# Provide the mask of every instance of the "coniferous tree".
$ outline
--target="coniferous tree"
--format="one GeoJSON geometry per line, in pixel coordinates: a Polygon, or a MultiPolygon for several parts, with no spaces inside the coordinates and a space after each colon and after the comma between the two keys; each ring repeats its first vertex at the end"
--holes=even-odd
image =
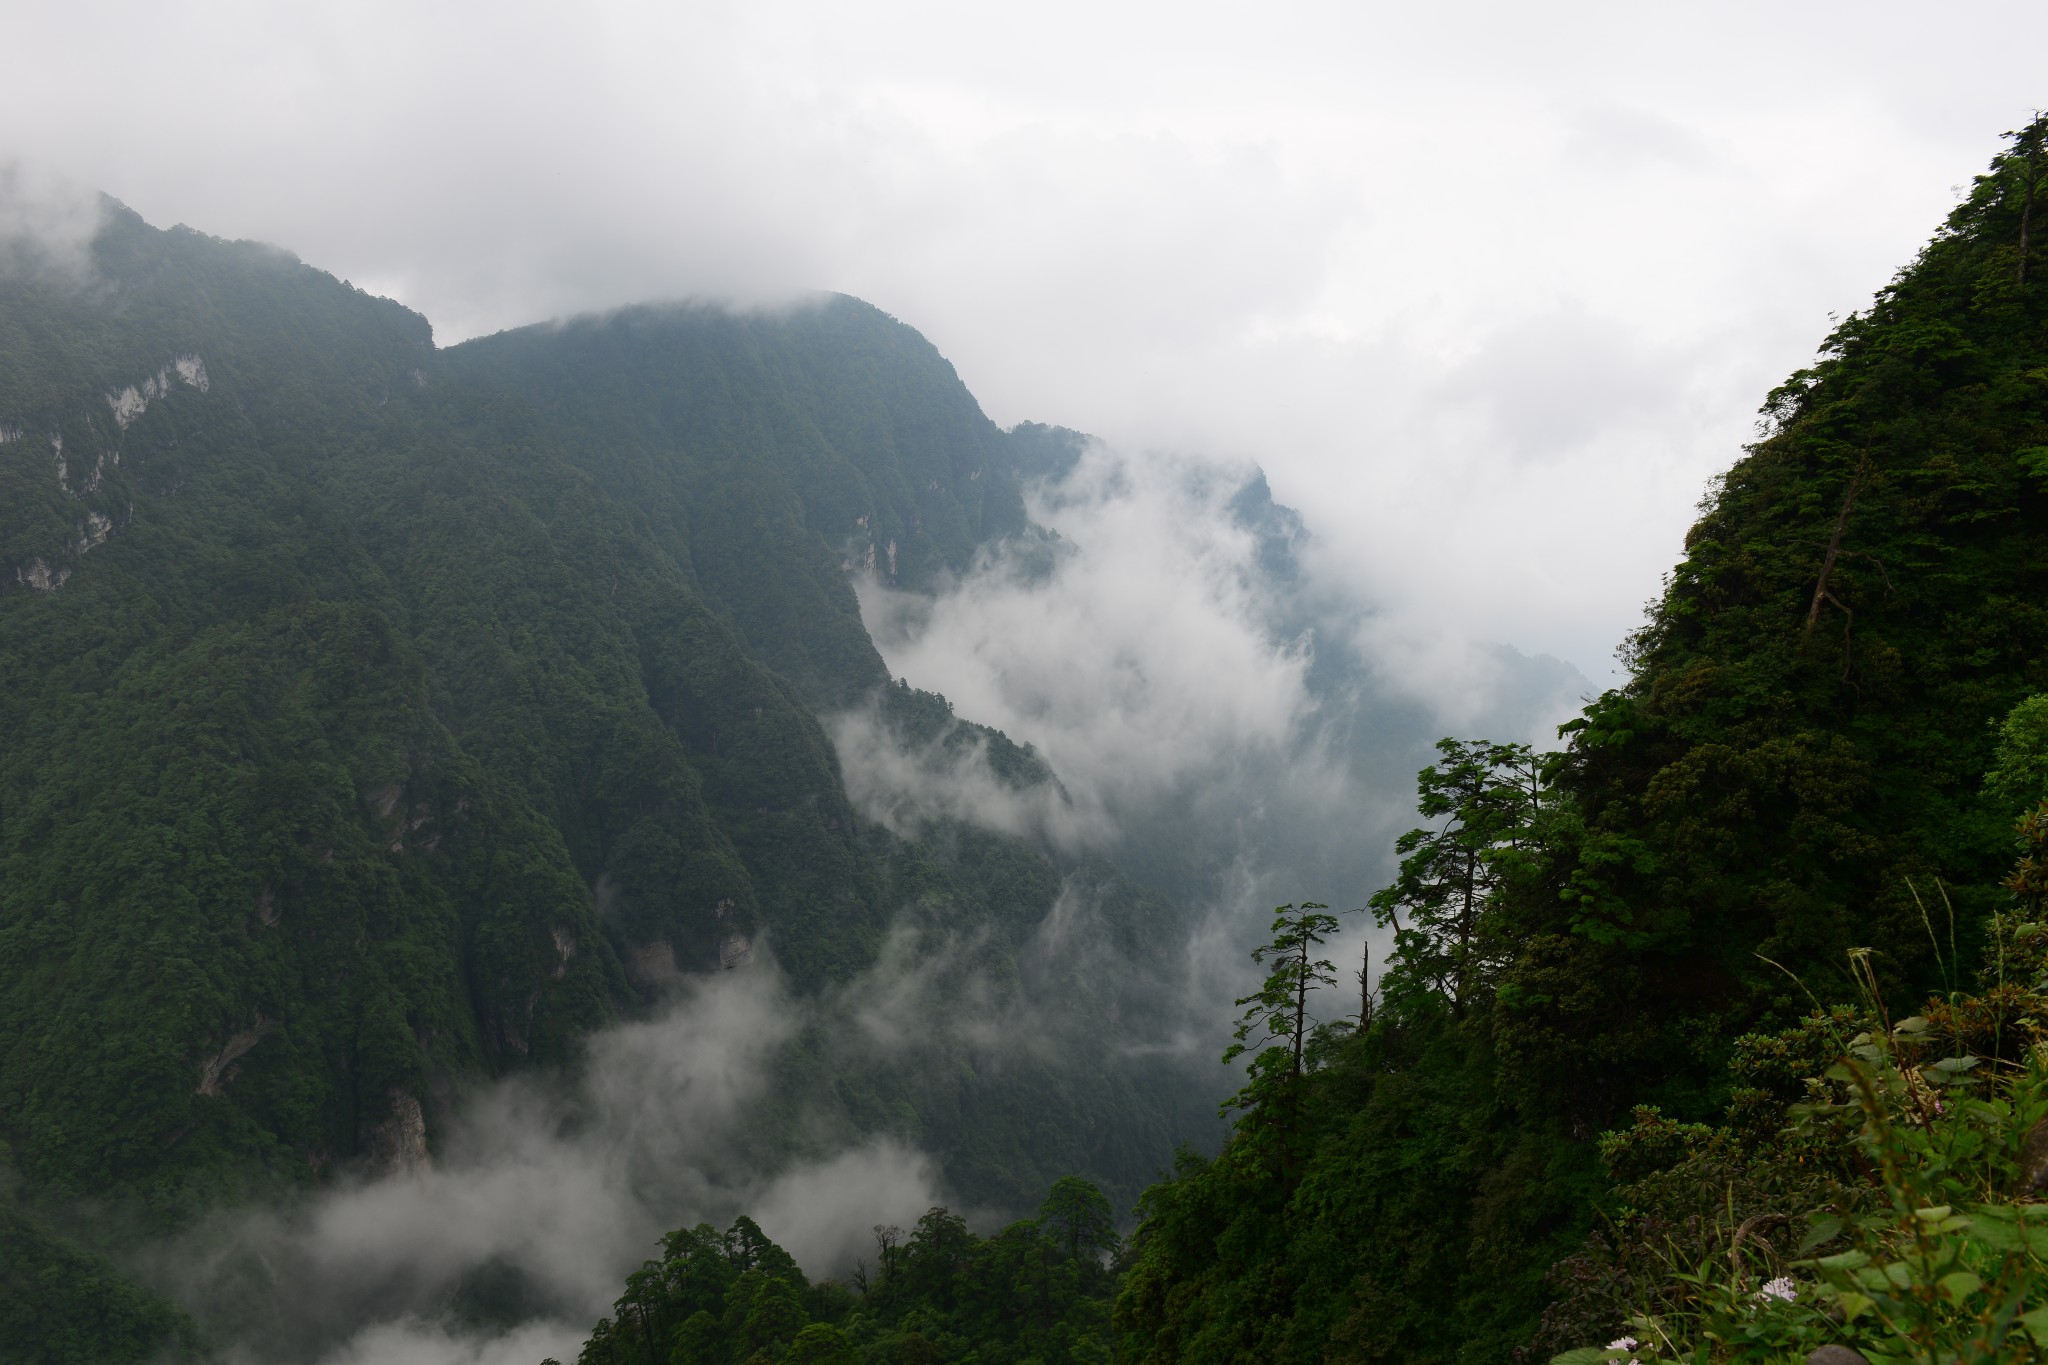
{"type": "Polygon", "coordinates": [[[1339,924],[1322,903],[1304,902],[1276,907],[1271,940],[1251,954],[1254,961],[1272,969],[1258,991],[1234,1002],[1245,1011],[1222,1060],[1227,1064],[1250,1052],[1247,1083],[1223,1107],[1226,1113],[1233,1109],[1245,1111],[1251,1128],[1270,1137],[1275,1157],[1284,1176],[1294,1170],[1299,1122],[1299,1092],[1305,1069],[1304,1058],[1312,1027],[1307,999],[1314,990],[1334,984],[1334,966],[1313,954],[1336,930],[1339,924]]]}
{"type": "Polygon", "coordinates": [[[2020,200],[2016,274],[2017,283],[2025,285],[2028,279],[2034,215],[2038,202],[2048,188],[2048,141],[2048,116],[2038,116],[2024,129],[2010,135],[2014,141],[2012,150],[2003,160],[2003,174],[2016,182],[2010,194],[2020,200]]]}
{"type": "Polygon", "coordinates": [[[1461,1019],[1500,965],[1505,947],[1486,916],[1489,900],[1509,876],[1543,808],[1540,763],[1528,745],[1445,739],[1436,745],[1442,759],[1418,774],[1418,812],[1443,823],[1402,834],[1395,847],[1401,861],[1395,882],[1372,897],[1370,905],[1379,924],[1395,928],[1395,951],[1389,967],[1402,985],[1427,989],[1448,1001],[1453,1015],[1461,1019]]]}

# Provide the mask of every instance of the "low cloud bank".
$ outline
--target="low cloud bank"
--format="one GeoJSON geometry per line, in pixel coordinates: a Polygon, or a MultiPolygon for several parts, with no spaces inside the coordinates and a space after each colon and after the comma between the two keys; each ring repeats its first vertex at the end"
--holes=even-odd
{"type": "Polygon", "coordinates": [[[1591,687],[1570,664],[1386,617],[1330,572],[1292,510],[1274,504],[1254,466],[1156,453],[1131,456],[1073,436],[1072,457],[1028,488],[1031,516],[1055,538],[990,547],[967,573],[929,596],[892,590],[869,578],[859,586],[864,619],[893,672],[950,700],[958,712],[1042,753],[1061,786],[1021,789],[998,778],[975,747],[908,744],[866,711],[838,717],[832,727],[850,788],[872,816],[895,823],[944,816],[1040,837],[1053,846],[1100,848],[1180,896],[1240,922],[1233,943],[1264,927],[1258,906],[1305,898],[1358,906],[1389,875],[1392,837],[1411,820],[1415,775],[1445,733],[1548,744],[1591,687]]]}
{"type": "Polygon", "coordinates": [[[1340,966],[1340,985],[1316,1003],[1324,1019],[1356,1013],[1360,957],[1383,964],[1390,937],[1356,909],[1393,876],[1393,840],[1415,822],[1415,778],[1445,734],[1555,746],[1557,725],[1578,710],[1592,686],[1572,665],[1378,610],[1249,464],[1164,454],[1128,455],[1073,434],[1020,428],[1042,473],[1026,487],[1031,519],[1052,534],[986,549],[967,573],[927,595],[893,590],[870,578],[859,585],[863,617],[893,673],[1040,754],[1056,779],[1023,786],[995,772],[987,745],[916,742],[889,728],[883,707],[853,711],[830,723],[850,791],[868,815],[900,829],[948,818],[1024,835],[1071,856],[1100,852],[1178,901],[1182,918],[1141,969],[1160,982],[1158,1028],[1131,1048],[1194,1065],[1218,1056],[1236,1020],[1231,1002],[1256,984],[1247,949],[1265,939],[1273,905],[1313,899],[1340,911],[1342,930],[1327,952],[1340,966]]]}
{"type": "Polygon", "coordinates": [[[84,280],[90,273],[90,245],[105,220],[106,204],[100,195],[39,166],[18,161],[0,161],[0,273],[34,268],[84,280]]]}
{"type": "Polygon", "coordinates": [[[1257,572],[1259,537],[1230,516],[1229,501],[1255,472],[1157,456],[1129,460],[1092,442],[1070,473],[1037,489],[1032,515],[1062,538],[1048,570],[1040,546],[999,545],[983,552],[970,573],[931,599],[890,590],[869,579],[860,586],[864,620],[895,673],[946,696],[961,714],[1037,746],[1081,803],[1114,809],[1149,802],[1230,765],[1235,757],[1285,745],[1316,707],[1306,681],[1312,641],[1273,638],[1279,586],[1257,572]]]}
{"type": "Polygon", "coordinates": [[[1093,792],[1080,804],[1058,782],[1007,780],[991,764],[988,739],[959,724],[927,740],[912,739],[891,725],[881,706],[872,702],[825,719],[828,732],[840,756],[848,796],[864,817],[912,839],[934,824],[955,820],[1070,851],[1103,846],[1111,834],[1106,814],[1093,792]]]}
{"type": "Polygon", "coordinates": [[[137,1270],[190,1309],[235,1365],[485,1365],[569,1358],[668,1230],[748,1214],[814,1277],[848,1275],[871,1252],[874,1225],[907,1225],[942,1202],[983,1228],[1031,1211],[964,1202],[935,1155],[961,1134],[883,1132],[837,1097],[846,1085],[887,1115],[907,1102],[933,1124],[926,1100],[944,1095],[971,1132],[979,1111],[943,1078],[968,1072],[1012,1101],[1054,1070],[1145,1090],[1150,1115],[1121,1136],[1167,1163],[1175,1139],[1200,1136],[1201,1122],[1171,1106],[1207,1086],[1183,1076],[1182,967],[1169,944],[1158,968],[1131,961],[1114,943],[1097,884],[1077,873],[1011,947],[998,925],[971,926],[949,903],[906,904],[866,972],[812,996],[796,996],[777,967],[764,934],[748,967],[681,981],[659,1014],[590,1037],[578,1065],[559,1074],[522,1075],[480,1087],[431,1114],[435,1155],[418,1170],[342,1182],[291,1205],[226,1210],[139,1255],[137,1270]],[[1112,1043],[1098,1029],[1112,996],[1132,1014],[1112,1043]]]}
{"type": "MultiPolygon", "coordinates": [[[[909,1223],[942,1198],[940,1176],[930,1158],[895,1140],[873,1137],[776,1163],[760,1154],[785,1149],[788,1115],[770,1112],[776,1058],[820,1004],[795,1001],[771,963],[688,982],[663,1015],[595,1036],[580,1070],[555,1082],[521,1077],[489,1087],[458,1107],[430,1168],[328,1190],[297,1208],[223,1212],[145,1257],[145,1273],[191,1307],[237,1361],[416,1362],[420,1365],[481,1365],[569,1357],[665,1231],[704,1219],[721,1225],[745,1211],[816,1276],[846,1270],[876,1221],[909,1223]]],[[[864,987],[881,992],[902,964],[888,963],[864,987]]]]}
{"type": "Polygon", "coordinates": [[[545,1322],[527,1324],[503,1332],[477,1333],[453,1329],[441,1322],[409,1318],[368,1327],[344,1345],[322,1357],[320,1365],[532,1365],[543,1359],[573,1360],[582,1347],[585,1334],[565,1323],[545,1322]]]}

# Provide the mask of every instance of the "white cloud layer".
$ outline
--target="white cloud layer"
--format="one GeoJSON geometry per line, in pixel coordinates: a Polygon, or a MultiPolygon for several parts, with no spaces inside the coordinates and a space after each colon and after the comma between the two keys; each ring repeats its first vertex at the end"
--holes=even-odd
{"type": "Polygon", "coordinates": [[[1088,811],[1157,799],[1198,774],[1211,775],[1235,755],[1284,747],[1313,706],[1306,688],[1310,641],[1275,641],[1268,635],[1278,604],[1264,600],[1251,571],[1256,549],[1251,533],[1231,523],[1226,503],[1255,471],[1243,467],[1218,469],[1158,455],[1125,458],[1096,443],[1068,477],[1031,499],[1031,517],[1065,539],[1051,573],[1039,574],[1034,550],[999,547],[983,555],[972,574],[932,600],[861,582],[863,618],[894,673],[948,698],[959,713],[1040,747],[1058,775],[1088,811]]]}
{"type": "MultiPolygon", "coordinates": [[[[892,1139],[872,1138],[776,1165],[751,1131],[772,1091],[772,1064],[805,1019],[838,1003],[794,1001],[770,964],[695,980],[661,1016],[596,1035],[577,1073],[556,1085],[520,1078],[491,1087],[458,1106],[431,1167],[320,1191],[299,1208],[225,1211],[144,1256],[144,1267],[247,1361],[411,1362],[421,1365],[488,1365],[572,1354],[620,1291],[626,1273],[654,1254],[661,1234],[700,1219],[722,1224],[745,1211],[814,1275],[842,1273],[865,1245],[875,1221],[909,1223],[939,1200],[940,1176],[930,1159],[892,1139]],[[512,1329],[464,1324],[453,1308],[465,1279],[493,1271],[515,1277],[527,1321],[512,1329]]],[[[865,994],[900,994],[897,977],[923,964],[891,959],[848,989],[865,994]]]]}
{"type": "Polygon", "coordinates": [[[368,1326],[343,1346],[322,1357],[321,1365],[531,1365],[542,1359],[573,1360],[583,1345],[584,1333],[561,1322],[534,1322],[500,1333],[461,1332],[435,1320],[407,1319],[368,1326]]]}
{"type": "Polygon", "coordinates": [[[1079,807],[1058,785],[1045,783],[1021,787],[1002,780],[991,767],[985,742],[973,737],[961,742],[949,734],[921,744],[893,732],[876,705],[868,704],[826,719],[841,764],[849,798],[865,818],[882,823],[901,836],[915,838],[940,821],[959,821],[1070,851],[1106,844],[1113,832],[1097,799],[1079,807]]]}
{"type": "Polygon", "coordinates": [[[791,2],[250,6],[81,0],[0,13],[0,45],[15,58],[0,93],[0,151],[122,196],[150,218],[271,240],[428,313],[445,340],[575,310],[685,293],[757,298],[824,286],[868,297],[928,332],[1000,421],[1046,419],[1097,432],[1123,449],[1172,448],[1257,460],[1284,501],[1304,508],[1330,562],[1399,616],[1567,658],[1597,678],[1672,559],[1704,481],[1734,456],[1762,392],[1810,355],[1832,312],[1856,308],[1914,251],[2007,129],[2040,102],[2048,9],[1994,0],[1949,23],[1904,0],[1695,6],[1336,3],[1049,3],[1025,7],[791,2]]]}
{"type": "MultiPolygon", "coordinates": [[[[1458,633],[1458,622],[1418,622],[1363,601],[1285,511],[1262,503],[1255,468],[1156,452],[1128,457],[1097,441],[1079,446],[1073,467],[1028,484],[1030,517],[1053,533],[1052,549],[1035,537],[985,549],[968,573],[928,595],[889,589],[870,577],[858,583],[864,620],[894,674],[947,697],[959,712],[1041,752],[1061,783],[1020,788],[998,779],[979,744],[905,741],[872,705],[830,720],[850,793],[868,816],[907,831],[948,818],[1024,835],[1070,851],[1103,850],[1173,889],[1190,913],[1184,941],[1162,949],[1150,970],[1178,974],[1185,1003],[1157,1047],[1213,1057],[1230,1029],[1228,1002],[1256,984],[1246,951],[1264,937],[1273,904],[1311,899],[1354,910],[1391,877],[1394,836],[1414,823],[1414,777],[1445,733],[1555,746],[1557,724],[1577,710],[1591,685],[1571,666],[1458,633]]],[[[1353,915],[1334,955],[1356,961],[1368,926],[1353,915]]],[[[1352,1009],[1348,986],[1334,1012],[1352,1009]]]]}
{"type": "Polygon", "coordinates": [[[85,279],[90,273],[89,246],[104,220],[104,205],[98,193],[66,178],[45,165],[23,163],[7,157],[4,145],[0,145],[0,272],[20,268],[58,271],[85,279]]]}

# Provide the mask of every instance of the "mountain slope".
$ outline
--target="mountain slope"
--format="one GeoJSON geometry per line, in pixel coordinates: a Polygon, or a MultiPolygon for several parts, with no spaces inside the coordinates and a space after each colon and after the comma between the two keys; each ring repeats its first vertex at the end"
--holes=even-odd
{"type": "MultiPolygon", "coordinates": [[[[866,566],[912,583],[963,565],[980,542],[1024,527],[1003,442],[941,358],[911,330],[853,300],[827,299],[774,317],[656,308],[434,350],[425,320],[269,249],[150,227],[113,205],[84,270],[11,245],[0,278],[0,722],[0,1010],[0,1134],[32,1208],[90,1196],[162,1230],[224,1200],[430,1160],[442,1112],[476,1079],[571,1060],[588,1030],[658,1005],[679,974],[772,959],[804,993],[875,970],[890,925],[913,924],[927,943],[971,942],[970,969],[1072,1021],[1079,1047],[1050,1066],[982,1067],[944,1030],[802,1097],[816,1115],[773,1136],[768,1163],[827,1133],[890,1130],[929,1148],[970,1198],[1022,1202],[1074,1169],[1130,1191],[1182,1125],[1171,1068],[1120,1061],[1146,983],[1032,958],[1034,931],[1068,891],[1094,908],[1086,943],[1112,953],[1175,912],[1111,868],[960,827],[911,842],[857,820],[817,713],[869,695],[906,730],[966,734],[941,701],[892,686],[862,628],[846,572],[866,566]]],[[[1050,780],[1029,754],[985,733],[1020,782],[1050,780]]]]}
{"type": "MultiPolygon", "coordinates": [[[[1369,1033],[1325,1032],[1289,1108],[1244,1119],[1227,1152],[1148,1192],[1139,1249],[1118,1313],[1137,1361],[1491,1361],[1530,1350],[1546,1300],[1569,1288],[1606,1302],[1629,1297],[1630,1267],[1601,1251],[1556,1282],[1544,1277],[1613,1206],[1594,1140],[1640,1103],[1663,1107],[1646,1125],[1717,1119],[1747,1102],[1775,1130],[1784,1109],[1762,1090],[1731,1091],[1729,1060],[1743,1034],[1791,1026],[1819,999],[1856,1001],[1849,950],[1869,949],[1875,984],[1897,1013],[1968,976],[2013,857],[2011,802],[1983,789],[2001,719],[2048,681],[2048,287],[2034,219],[2047,122],[2036,121],[1996,160],[1924,252],[1765,406],[1771,429],[1721,480],[1633,651],[1630,683],[1590,705],[1546,768],[1538,810],[1485,834],[1488,810],[1452,804],[1437,829],[1469,829],[1487,893],[1464,938],[1409,915],[1369,1033]],[[1470,964],[1471,991],[1454,997],[1433,962],[1470,964]],[[1271,1159],[1277,1124],[1305,1154],[1298,1168],[1271,1159]]],[[[1613,1323],[1584,1324],[1547,1348],[1577,1347],[1613,1323]]],[[[1673,1223],[1656,1231],[1694,1249],[1696,1233],[1673,1223]]],[[[1753,1036],[1750,1061],[1776,1044],[1753,1036]]]]}
{"type": "Polygon", "coordinates": [[[856,300],[834,296],[751,317],[706,307],[636,308],[594,319],[524,329],[466,343],[447,354],[452,373],[506,386],[545,415],[568,456],[612,496],[654,518],[666,544],[682,547],[695,583],[740,629],[755,651],[820,706],[846,705],[887,678],[860,622],[845,570],[858,565],[904,585],[923,585],[945,570],[963,571],[978,544],[1025,529],[1022,499],[1006,458],[1007,438],[983,416],[950,367],[922,337],[856,300]]]}

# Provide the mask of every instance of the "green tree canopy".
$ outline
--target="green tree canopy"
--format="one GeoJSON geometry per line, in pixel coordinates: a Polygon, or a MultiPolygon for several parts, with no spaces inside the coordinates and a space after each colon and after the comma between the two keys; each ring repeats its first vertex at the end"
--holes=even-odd
{"type": "Polygon", "coordinates": [[[1067,1176],[1055,1181],[1039,1212],[1039,1225],[1056,1245],[1062,1247],[1069,1259],[1093,1258],[1114,1252],[1118,1244],[1113,1213],[1108,1200],[1095,1184],[1079,1176],[1067,1176]]]}
{"type": "Polygon", "coordinates": [[[1445,738],[1436,745],[1441,759],[1418,774],[1418,813],[1441,823],[1405,832],[1395,844],[1400,866],[1394,883],[1375,894],[1368,902],[1378,924],[1395,929],[1395,944],[1384,989],[1393,995],[1427,992],[1447,1000],[1454,1017],[1462,1018],[1476,996],[1488,990],[1513,948],[1498,915],[1488,914],[1497,891],[1523,864],[1544,806],[1540,765],[1530,746],[1445,738]]]}

